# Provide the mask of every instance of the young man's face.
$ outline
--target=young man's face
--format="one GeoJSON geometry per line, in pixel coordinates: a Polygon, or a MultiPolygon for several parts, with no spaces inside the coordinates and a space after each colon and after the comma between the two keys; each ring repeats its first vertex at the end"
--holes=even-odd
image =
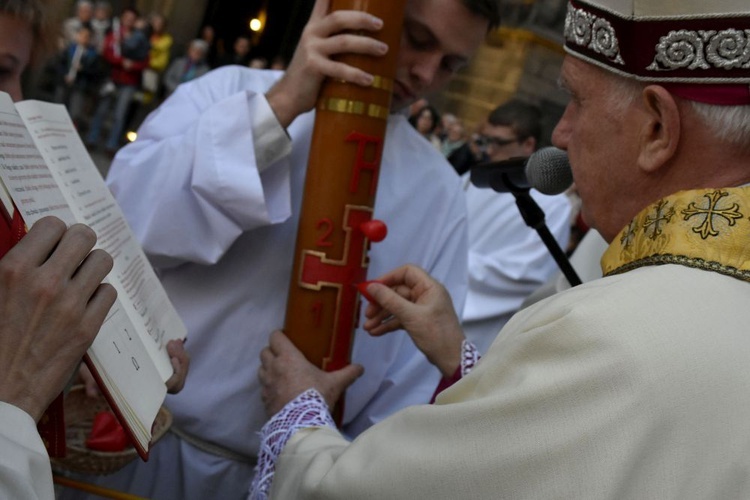
{"type": "Polygon", "coordinates": [[[461,0],[408,0],[406,7],[402,39],[398,60],[393,98],[391,107],[393,111],[402,109],[420,97],[442,88],[459,68],[464,66],[485,38],[489,24],[488,20],[468,10],[461,0]]]}
{"type": "Polygon", "coordinates": [[[494,161],[501,161],[516,157],[525,157],[530,155],[534,152],[536,144],[534,139],[529,137],[521,139],[511,126],[501,125],[493,125],[486,123],[482,129],[482,142],[489,160],[494,161]]]}
{"type": "Polygon", "coordinates": [[[17,101],[22,98],[21,87],[21,76],[30,61],[34,39],[31,26],[26,22],[8,14],[0,13],[0,91],[8,92],[13,100],[17,101]]]}

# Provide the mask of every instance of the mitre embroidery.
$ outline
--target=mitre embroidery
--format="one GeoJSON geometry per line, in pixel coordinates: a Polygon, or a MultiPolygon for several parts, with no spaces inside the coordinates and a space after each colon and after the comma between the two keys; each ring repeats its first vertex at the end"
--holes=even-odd
{"type": "Polygon", "coordinates": [[[727,29],[719,31],[710,30],[706,31],[701,30],[697,31],[684,30],[670,31],[666,36],[662,36],[656,47],[656,54],[653,61],[646,69],[657,71],[667,71],[686,68],[690,70],[709,69],[713,68],[730,69],[739,68],[746,69],[750,68],[750,30],[727,29]]]}
{"type": "Polygon", "coordinates": [[[568,8],[565,22],[564,33],[566,40],[589,49],[608,58],[610,61],[621,65],[625,64],[620,54],[618,38],[614,28],[609,21],[584,10],[568,4],[568,8]]]}

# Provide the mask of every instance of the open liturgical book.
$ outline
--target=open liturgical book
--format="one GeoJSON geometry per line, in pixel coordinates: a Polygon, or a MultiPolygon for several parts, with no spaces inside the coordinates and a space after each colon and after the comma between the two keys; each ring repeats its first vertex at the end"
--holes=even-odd
{"type": "Polygon", "coordinates": [[[107,279],[117,290],[118,298],[86,356],[86,361],[101,389],[141,457],[147,460],[153,423],[166,395],[166,381],[174,373],[165,346],[170,339],[185,339],[186,329],[176,313],[158,279],[81,140],[64,106],[37,101],[25,101],[14,104],[7,93],[0,93],[0,179],[5,188],[0,187],[0,196],[8,214],[13,215],[14,204],[28,228],[44,216],[55,215],[68,224],[83,223],[91,227],[98,236],[97,247],[108,251],[114,259],[114,267],[107,279]]]}

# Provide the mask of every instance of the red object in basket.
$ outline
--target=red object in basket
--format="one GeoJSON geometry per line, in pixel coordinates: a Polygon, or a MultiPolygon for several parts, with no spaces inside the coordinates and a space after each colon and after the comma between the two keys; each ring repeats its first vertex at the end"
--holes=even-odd
{"type": "Polygon", "coordinates": [[[125,449],[129,442],[124,430],[113,413],[106,411],[101,411],[95,415],[91,431],[85,443],[86,447],[93,450],[107,452],[119,452],[125,449]]]}

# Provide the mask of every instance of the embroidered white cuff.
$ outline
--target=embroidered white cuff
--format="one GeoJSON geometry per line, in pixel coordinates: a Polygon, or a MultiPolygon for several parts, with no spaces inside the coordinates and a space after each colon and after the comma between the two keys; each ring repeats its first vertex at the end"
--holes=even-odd
{"type": "Polygon", "coordinates": [[[475,345],[467,340],[462,341],[461,373],[461,377],[463,378],[471,372],[481,357],[475,345]]]}
{"type": "Polygon", "coordinates": [[[274,474],[276,461],[291,437],[301,429],[315,427],[327,427],[336,428],[335,424],[324,399],[316,389],[309,389],[290,402],[264,425],[260,432],[261,443],[250,496],[251,500],[267,500],[274,474]]]}

